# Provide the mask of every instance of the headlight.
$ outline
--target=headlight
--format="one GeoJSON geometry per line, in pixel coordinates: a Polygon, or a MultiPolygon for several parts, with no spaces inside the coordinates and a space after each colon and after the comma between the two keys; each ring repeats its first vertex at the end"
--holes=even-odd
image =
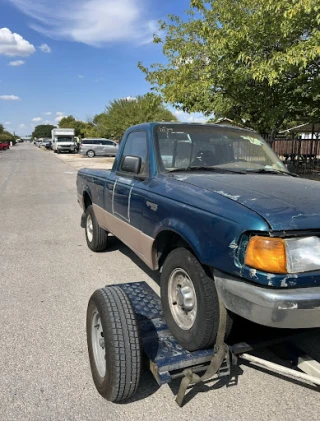
{"type": "Polygon", "coordinates": [[[277,273],[296,273],[316,270],[320,270],[320,238],[314,236],[301,238],[287,239],[274,238],[254,236],[249,241],[245,257],[245,264],[249,266],[266,272],[277,273]]]}

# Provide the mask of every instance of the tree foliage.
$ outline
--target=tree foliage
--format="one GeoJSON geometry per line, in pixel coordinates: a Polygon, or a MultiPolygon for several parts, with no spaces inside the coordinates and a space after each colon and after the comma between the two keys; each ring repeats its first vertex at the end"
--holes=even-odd
{"type": "Polygon", "coordinates": [[[153,64],[149,70],[139,62],[139,67],[146,73],[146,77],[156,90],[163,95],[164,100],[187,112],[202,112],[208,115],[214,113],[216,117],[227,117],[263,132],[276,131],[283,122],[306,117],[311,121],[320,118],[320,0],[193,0],[185,18],[169,15],[169,22],[161,22],[162,39],[155,35],[154,42],[163,44],[163,52],[167,59],[167,64],[153,64]]]}
{"type": "Polygon", "coordinates": [[[56,126],[47,124],[49,125],[37,125],[34,130],[32,134],[32,138],[51,138],[51,133],[52,129],[56,128],[56,126]]]}
{"type": "Polygon", "coordinates": [[[13,142],[15,140],[13,135],[10,133],[6,131],[4,131],[0,133],[0,143],[4,143],[12,141],[13,142]]]}
{"type": "Polygon", "coordinates": [[[9,132],[4,129],[4,125],[0,123],[0,143],[12,142],[15,143],[15,137],[9,132]]]}
{"type": "Polygon", "coordinates": [[[60,129],[61,128],[71,128],[75,129],[75,135],[82,138],[84,137],[88,137],[90,132],[94,127],[93,123],[84,122],[79,120],[76,120],[71,114],[70,116],[62,118],[59,124],[60,129]]]}
{"type": "Polygon", "coordinates": [[[158,121],[178,121],[174,114],[165,107],[161,98],[155,94],[149,93],[148,94],[129,99],[125,98],[111,101],[104,113],[99,114],[94,117],[93,122],[95,126],[93,130],[101,136],[121,140],[124,133],[130,126],[145,122],[158,121]]]}

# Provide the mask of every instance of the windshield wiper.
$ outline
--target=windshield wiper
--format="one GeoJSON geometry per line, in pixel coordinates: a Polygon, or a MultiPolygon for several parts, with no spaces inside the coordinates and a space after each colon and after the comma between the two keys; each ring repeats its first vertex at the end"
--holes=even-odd
{"type": "Polygon", "coordinates": [[[215,167],[199,166],[188,166],[190,167],[176,168],[168,171],[169,173],[185,171],[206,171],[224,173],[222,172],[231,173],[242,174],[246,174],[246,172],[245,171],[235,170],[228,169],[215,167]]]}
{"type": "Polygon", "coordinates": [[[247,172],[254,173],[263,173],[276,174],[280,174],[293,177],[300,177],[296,174],[280,170],[273,169],[259,168],[261,169],[253,170],[247,170],[247,172]]]}

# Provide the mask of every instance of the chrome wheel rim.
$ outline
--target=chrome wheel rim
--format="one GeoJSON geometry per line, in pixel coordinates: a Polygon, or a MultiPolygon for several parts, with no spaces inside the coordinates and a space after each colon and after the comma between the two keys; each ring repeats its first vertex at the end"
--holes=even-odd
{"type": "Polygon", "coordinates": [[[99,313],[96,309],[92,318],[91,337],[93,354],[95,365],[97,369],[98,373],[101,378],[104,378],[106,373],[105,347],[105,342],[103,330],[99,313]]]}
{"type": "Polygon", "coordinates": [[[197,298],[193,283],[187,272],[181,268],[177,268],[170,274],[168,285],[168,296],[170,311],[177,325],[184,330],[190,330],[194,324],[197,316],[197,298]]]}
{"type": "Polygon", "coordinates": [[[89,242],[92,242],[93,238],[93,224],[92,220],[91,215],[88,214],[87,217],[86,223],[86,227],[87,235],[89,242]]]}
{"type": "Polygon", "coordinates": [[[92,152],[88,152],[88,155],[90,158],[94,157],[94,153],[92,152]]]}

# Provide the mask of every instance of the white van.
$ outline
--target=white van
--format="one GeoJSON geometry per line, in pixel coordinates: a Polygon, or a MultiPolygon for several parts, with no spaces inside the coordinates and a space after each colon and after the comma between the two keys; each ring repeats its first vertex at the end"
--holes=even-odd
{"type": "Polygon", "coordinates": [[[79,153],[83,155],[86,155],[91,158],[95,156],[114,156],[117,154],[119,146],[115,141],[109,139],[101,138],[84,138],[81,142],[79,153]]]}

